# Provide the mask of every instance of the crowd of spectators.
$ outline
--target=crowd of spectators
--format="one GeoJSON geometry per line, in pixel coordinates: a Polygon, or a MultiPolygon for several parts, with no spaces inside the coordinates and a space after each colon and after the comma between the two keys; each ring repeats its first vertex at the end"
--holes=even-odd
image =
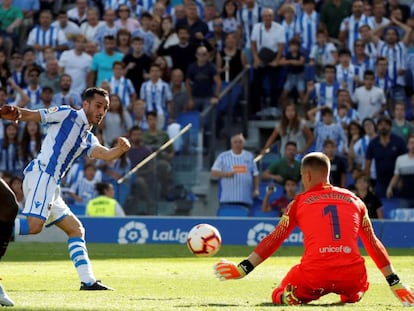
{"type": "MultiPolygon", "coordinates": [[[[404,162],[404,168],[394,167],[397,157],[407,152],[407,143],[414,130],[414,78],[414,5],[397,0],[384,1],[310,0],[160,0],[156,1],[130,0],[2,0],[0,7],[0,106],[9,104],[36,109],[64,105],[79,109],[82,105],[80,94],[86,87],[101,86],[111,93],[111,107],[103,124],[96,132],[106,146],[110,146],[118,135],[132,135],[133,150],[124,158],[111,163],[98,163],[84,159],[74,167],[65,180],[68,196],[78,203],[85,204],[96,195],[94,186],[96,182],[107,181],[113,184],[116,198],[122,206],[130,187],[121,187],[114,182],[144,157],[168,139],[167,130],[181,112],[204,109],[209,105],[219,103],[219,92],[246,67],[251,67],[249,117],[264,116],[267,108],[281,117],[280,126],[275,129],[263,149],[269,148],[277,138],[281,139],[280,153],[284,157],[285,145],[295,140],[299,157],[310,150],[324,151],[339,163],[334,169],[344,167],[347,174],[359,170],[365,173],[380,197],[412,195],[404,190],[404,184],[410,181],[414,162],[409,153],[404,162]]],[[[33,123],[17,124],[0,121],[0,169],[9,180],[21,176],[25,166],[39,151],[40,142],[47,128],[33,123]]],[[[160,194],[166,196],[172,153],[164,154],[153,168],[152,178],[160,179],[160,194]]],[[[145,188],[152,181],[141,176],[135,182],[145,188]]],[[[334,181],[342,186],[346,181],[340,173],[334,181]]],[[[206,118],[205,128],[216,121],[206,118]]]]}

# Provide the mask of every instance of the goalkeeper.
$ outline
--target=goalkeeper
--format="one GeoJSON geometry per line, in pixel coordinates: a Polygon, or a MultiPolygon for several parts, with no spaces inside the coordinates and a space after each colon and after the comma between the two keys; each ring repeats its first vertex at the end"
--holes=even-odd
{"type": "Polygon", "coordinates": [[[214,267],[217,277],[222,280],[237,279],[244,277],[275,252],[294,228],[298,226],[304,234],[304,253],[299,264],[291,268],[280,284],[272,293],[272,300],[274,304],[295,305],[308,303],[330,293],[338,294],[342,303],[354,303],[360,300],[369,287],[364,259],[360,254],[358,246],[358,237],[360,237],[368,253],[384,276],[395,296],[406,306],[414,306],[414,295],[410,288],[401,282],[393,267],[388,254],[382,243],[378,239],[375,234],[364,203],[350,191],[329,185],[330,160],[323,154],[315,152],[307,155],[303,158],[301,166],[302,182],[304,186],[305,192],[297,196],[290,204],[273,231],[261,241],[252,253],[244,260],[237,265],[225,260],[219,261],[214,267]]]}

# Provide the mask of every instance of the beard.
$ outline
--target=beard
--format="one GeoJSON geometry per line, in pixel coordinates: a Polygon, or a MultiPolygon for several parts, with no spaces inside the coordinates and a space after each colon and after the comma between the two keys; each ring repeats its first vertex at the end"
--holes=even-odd
{"type": "Polygon", "coordinates": [[[390,130],[388,129],[380,129],[378,132],[379,135],[382,136],[388,136],[390,132],[390,130]]]}

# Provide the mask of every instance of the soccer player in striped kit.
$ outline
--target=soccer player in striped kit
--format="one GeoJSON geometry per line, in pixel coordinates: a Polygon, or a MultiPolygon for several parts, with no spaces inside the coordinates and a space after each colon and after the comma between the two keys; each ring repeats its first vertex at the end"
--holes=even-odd
{"type": "Polygon", "coordinates": [[[26,166],[24,173],[23,191],[26,200],[24,209],[22,213],[28,217],[24,219],[17,219],[15,223],[15,233],[21,235],[36,234],[42,231],[44,225],[48,226],[55,225],[65,232],[68,237],[68,247],[70,255],[81,281],[81,290],[113,290],[95,278],[89,258],[84,237],[84,229],[80,221],[70,210],[60,195],[60,183],[74,161],[85,153],[92,158],[106,160],[112,160],[119,157],[131,147],[129,141],[123,137],[118,138],[116,146],[110,149],[101,145],[98,140],[91,132],[92,127],[101,123],[109,107],[109,95],[105,90],[98,88],[89,88],[84,91],[82,109],[75,110],[67,106],[54,107],[47,109],[31,110],[9,106],[5,106],[0,110],[2,119],[41,122],[48,125],[47,134],[43,142],[39,155],[26,166]]]}

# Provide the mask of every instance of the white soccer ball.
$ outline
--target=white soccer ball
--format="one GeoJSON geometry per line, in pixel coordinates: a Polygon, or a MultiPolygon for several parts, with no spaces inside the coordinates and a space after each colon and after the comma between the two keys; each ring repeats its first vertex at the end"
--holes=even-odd
{"type": "Polygon", "coordinates": [[[212,256],[218,252],[220,248],[221,244],[221,236],[218,230],[214,226],[207,224],[198,224],[192,228],[188,234],[187,239],[187,245],[189,249],[194,255],[199,256],[212,256]]]}

